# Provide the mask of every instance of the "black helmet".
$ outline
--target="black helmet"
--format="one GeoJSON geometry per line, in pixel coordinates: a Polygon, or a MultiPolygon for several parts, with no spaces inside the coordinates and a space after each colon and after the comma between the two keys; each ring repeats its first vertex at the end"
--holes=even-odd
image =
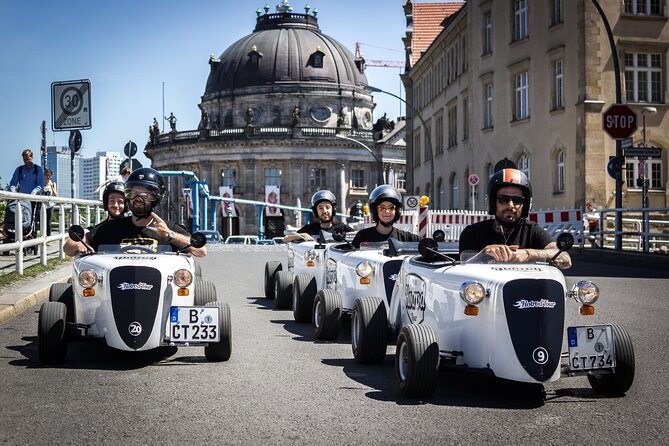
{"type": "Polygon", "coordinates": [[[318,218],[318,214],[317,209],[318,204],[323,201],[327,201],[331,203],[333,210],[333,215],[336,211],[337,201],[335,195],[331,191],[327,190],[320,190],[313,194],[311,201],[311,208],[313,213],[316,218],[318,218]]]}
{"type": "Polygon", "coordinates": [[[489,215],[495,215],[497,190],[505,186],[512,186],[519,187],[522,191],[525,200],[521,215],[522,218],[527,218],[532,202],[532,190],[531,185],[527,177],[522,171],[511,168],[505,168],[494,173],[490,179],[488,189],[486,200],[488,201],[488,211],[489,215]]]}
{"type": "Polygon", "coordinates": [[[392,223],[394,223],[400,218],[403,205],[402,204],[402,197],[398,190],[392,186],[388,185],[379,185],[371,193],[369,197],[369,206],[373,221],[379,222],[377,209],[378,205],[385,201],[392,202],[396,207],[395,215],[392,223]]]}
{"type": "MultiPolygon", "coordinates": [[[[117,193],[121,194],[125,199],[125,187],[124,183],[120,182],[111,182],[104,189],[102,198],[104,210],[108,212],[108,201],[110,193],[117,193]]],[[[127,199],[124,202],[124,209],[127,209],[127,199]]]]}
{"type": "MultiPolygon", "coordinates": [[[[125,187],[126,196],[129,200],[133,190],[135,187],[141,187],[147,189],[155,195],[155,199],[151,205],[151,209],[155,208],[160,203],[165,192],[165,185],[162,175],[157,170],[146,167],[135,169],[126,180],[125,187]]],[[[139,216],[136,212],[132,212],[136,215],[139,216]]]]}

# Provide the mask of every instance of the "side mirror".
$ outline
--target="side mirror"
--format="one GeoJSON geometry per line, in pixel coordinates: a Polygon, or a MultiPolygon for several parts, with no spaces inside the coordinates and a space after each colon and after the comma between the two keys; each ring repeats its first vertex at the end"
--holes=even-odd
{"type": "Polygon", "coordinates": [[[438,252],[438,243],[434,240],[430,238],[426,238],[420,240],[418,244],[418,251],[425,259],[429,260],[435,257],[438,252]]]}
{"type": "Polygon", "coordinates": [[[340,227],[336,227],[338,228],[335,228],[332,234],[333,239],[338,242],[341,242],[345,240],[345,235],[346,233],[344,229],[340,227]]]}
{"type": "Polygon", "coordinates": [[[192,234],[190,238],[190,245],[195,248],[200,248],[206,245],[206,237],[203,233],[199,232],[195,232],[197,233],[192,234]]]}
{"type": "Polygon", "coordinates": [[[572,247],[574,242],[574,238],[571,233],[563,232],[557,237],[556,244],[560,252],[568,251],[572,247]]]}
{"type": "Polygon", "coordinates": [[[73,225],[69,228],[68,233],[69,237],[73,240],[79,242],[83,242],[83,241],[85,234],[84,228],[78,225],[73,225]]]}
{"type": "Polygon", "coordinates": [[[445,232],[442,230],[438,229],[433,232],[433,236],[432,237],[435,242],[443,242],[445,239],[445,232]]]}

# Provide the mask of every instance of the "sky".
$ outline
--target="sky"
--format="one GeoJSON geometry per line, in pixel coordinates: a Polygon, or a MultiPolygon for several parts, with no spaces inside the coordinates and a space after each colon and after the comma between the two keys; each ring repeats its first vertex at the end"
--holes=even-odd
{"type": "MultiPolygon", "coordinates": [[[[139,147],[139,160],[146,166],[150,162],[141,153],[147,141],[149,126],[155,117],[162,123],[164,82],[164,109],[166,117],[172,112],[177,118],[177,130],[196,130],[200,117],[198,104],[205,87],[209,70],[208,60],[212,53],[218,57],[229,45],[253,31],[257,9],[265,6],[265,1],[253,0],[112,0],[72,0],[65,2],[46,0],[0,0],[0,125],[0,152],[4,161],[0,165],[1,185],[9,183],[14,169],[22,163],[21,150],[31,147],[39,164],[40,126],[43,119],[47,124],[47,145],[68,145],[69,131],[52,132],[51,87],[52,82],[86,79],[91,81],[91,129],[82,131],[82,155],[89,158],[99,151],[121,151],[130,139],[139,147]]],[[[361,42],[363,55],[368,59],[405,61],[402,40],[406,30],[401,0],[291,0],[294,12],[303,12],[306,4],[318,10],[319,25],[323,33],[339,41],[353,53],[356,41],[361,42]]],[[[369,84],[404,97],[398,68],[369,68],[365,71],[369,84]]],[[[404,114],[404,108],[398,100],[388,95],[376,93],[375,120],[384,113],[393,118],[404,114]]],[[[279,0],[275,0],[268,4],[272,13],[279,0]]]]}

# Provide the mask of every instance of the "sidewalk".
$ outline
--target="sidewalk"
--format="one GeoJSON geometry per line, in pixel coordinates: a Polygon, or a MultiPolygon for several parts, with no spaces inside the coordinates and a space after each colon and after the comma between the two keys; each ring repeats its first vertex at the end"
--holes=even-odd
{"type": "Polygon", "coordinates": [[[49,289],[52,283],[57,282],[66,282],[71,275],[72,267],[71,263],[66,263],[55,270],[36,278],[5,287],[0,292],[0,324],[15,317],[48,298],[49,289]]]}

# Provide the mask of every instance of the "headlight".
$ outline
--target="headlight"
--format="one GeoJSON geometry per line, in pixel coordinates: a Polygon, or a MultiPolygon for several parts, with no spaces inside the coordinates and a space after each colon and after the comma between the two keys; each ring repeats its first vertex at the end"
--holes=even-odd
{"type": "Polygon", "coordinates": [[[597,301],[599,296],[599,289],[597,285],[590,281],[580,281],[574,285],[571,290],[572,297],[582,304],[591,305],[597,301]]]}
{"type": "Polygon", "coordinates": [[[460,290],[460,295],[464,302],[470,305],[477,305],[484,299],[486,295],[486,291],[482,284],[474,281],[467,281],[461,285],[460,290]]]}
{"type": "Polygon", "coordinates": [[[79,273],[79,282],[82,287],[89,288],[95,286],[98,280],[96,273],[92,270],[84,270],[79,273]]]}
{"type": "Polygon", "coordinates": [[[186,287],[191,284],[192,280],[192,276],[191,272],[185,269],[179,269],[174,274],[174,283],[179,287],[186,287]]]}
{"type": "Polygon", "coordinates": [[[313,250],[309,250],[305,253],[304,257],[306,261],[312,261],[316,259],[317,255],[317,253],[313,250]]]}
{"type": "Polygon", "coordinates": [[[369,262],[365,261],[360,263],[356,266],[356,272],[358,276],[364,278],[369,277],[372,273],[373,275],[374,269],[373,267],[369,262]]]}

